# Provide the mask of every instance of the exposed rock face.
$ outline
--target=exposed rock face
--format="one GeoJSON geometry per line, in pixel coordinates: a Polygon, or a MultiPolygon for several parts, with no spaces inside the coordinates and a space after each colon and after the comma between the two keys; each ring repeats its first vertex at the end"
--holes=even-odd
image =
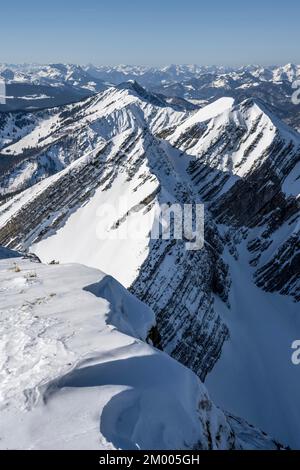
{"type": "Polygon", "coordinates": [[[221,353],[222,346],[229,334],[228,329],[214,309],[213,296],[214,291],[226,297],[229,284],[226,265],[222,262],[220,255],[207,249],[195,252],[186,250],[183,243],[167,243],[155,242],[151,248],[150,253],[141,268],[140,274],[132,286],[131,291],[146,303],[152,307],[156,314],[159,338],[154,344],[164,350],[181,362],[186,364],[204,380],[205,376],[212,368],[221,353]],[[222,285],[222,293],[218,290],[222,285]]]}
{"type": "Polygon", "coordinates": [[[6,197],[21,191],[46,178],[62,170],[75,161],[109,140],[125,132],[132,133],[141,133],[146,129],[156,132],[164,128],[180,122],[187,116],[186,111],[181,109],[177,106],[170,107],[161,99],[148,93],[135,83],[127,83],[126,86],[111,88],[102,94],[91,97],[81,102],[62,107],[36,112],[22,112],[14,114],[10,113],[4,115],[0,122],[0,167],[2,171],[0,177],[0,197],[6,197]]]}
{"type": "Polygon", "coordinates": [[[290,295],[294,297],[295,301],[299,301],[300,299],[299,278],[300,252],[300,247],[299,234],[292,235],[284,244],[283,243],[270,260],[255,272],[255,281],[258,286],[270,292],[274,292],[278,291],[284,295],[290,295]]]}
{"type": "Polygon", "coordinates": [[[229,422],[233,430],[237,437],[236,445],[236,449],[249,450],[288,450],[281,443],[267,435],[266,433],[256,428],[252,425],[248,423],[244,420],[240,418],[227,413],[226,415],[229,422]]]}
{"type": "Polygon", "coordinates": [[[299,300],[299,279],[300,275],[299,254],[299,220],[300,216],[299,189],[300,140],[298,134],[293,132],[275,118],[265,106],[252,100],[247,100],[227,113],[222,114],[206,126],[206,131],[200,134],[195,128],[187,128],[181,135],[175,133],[167,138],[192,158],[187,170],[201,197],[207,202],[209,209],[217,223],[231,227],[230,232],[234,239],[247,239],[249,252],[254,255],[250,260],[250,264],[257,267],[254,278],[258,285],[268,291],[278,291],[283,294],[294,295],[295,300],[299,300]]]}

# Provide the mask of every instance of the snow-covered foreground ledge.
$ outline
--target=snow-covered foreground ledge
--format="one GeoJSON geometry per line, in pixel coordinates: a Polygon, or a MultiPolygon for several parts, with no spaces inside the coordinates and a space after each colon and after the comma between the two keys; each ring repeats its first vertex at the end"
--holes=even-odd
{"type": "MultiPolygon", "coordinates": [[[[227,418],[210,400],[205,388],[194,374],[160,351],[156,350],[145,342],[149,330],[154,323],[153,312],[129,293],[115,280],[97,270],[78,265],[45,265],[22,258],[8,258],[12,253],[0,248],[0,449],[177,449],[226,449],[244,446],[234,431],[233,421],[227,418]]],[[[249,428],[242,424],[241,429],[251,447],[274,447],[274,443],[260,433],[249,428]]]]}

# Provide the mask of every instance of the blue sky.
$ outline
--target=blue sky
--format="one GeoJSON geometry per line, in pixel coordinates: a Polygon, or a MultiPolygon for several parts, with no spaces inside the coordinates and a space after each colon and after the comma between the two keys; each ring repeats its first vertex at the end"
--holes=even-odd
{"type": "Polygon", "coordinates": [[[173,63],[188,63],[237,65],[249,63],[271,64],[293,62],[300,63],[300,0],[271,1],[267,0],[253,0],[246,3],[233,0],[213,0],[209,1],[183,0],[153,0],[149,2],[134,0],[125,1],[117,0],[52,0],[46,1],[28,0],[24,1],[17,0],[0,4],[0,38],[1,44],[0,62],[16,63],[31,62],[64,62],[106,64],[110,65],[120,63],[150,65],[163,65],[173,63]]]}

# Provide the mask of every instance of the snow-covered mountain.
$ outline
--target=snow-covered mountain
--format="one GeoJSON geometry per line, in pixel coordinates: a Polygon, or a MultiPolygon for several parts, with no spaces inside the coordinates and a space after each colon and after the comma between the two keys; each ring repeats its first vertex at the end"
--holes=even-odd
{"type": "Polygon", "coordinates": [[[128,82],[78,103],[61,108],[57,108],[31,113],[6,113],[1,116],[1,162],[2,168],[9,169],[9,173],[5,174],[1,177],[1,194],[4,195],[19,191],[46,177],[64,168],[75,160],[98,148],[110,140],[112,144],[121,137],[125,140],[142,134],[146,134],[148,129],[154,133],[181,122],[188,114],[178,103],[173,104],[166,100],[147,92],[135,82],[128,82]]]}
{"type": "Polygon", "coordinates": [[[298,311],[299,291],[299,182],[300,136],[274,115],[273,109],[258,100],[234,101],[232,97],[222,98],[196,112],[146,90],[134,82],[126,82],[73,105],[41,111],[3,115],[1,129],[1,192],[3,199],[0,209],[0,243],[10,248],[29,249],[44,261],[79,262],[102,270],[115,277],[156,313],[156,325],[149,335],[154,344],[195,372],[202,380],[206,380],[217,404],[266,431],[286,444],[299,448],[299,418],[294,408],[299,390],[299,379],[290,359],[290,347],[300,327],[298,311]],[[204,203],[206,208],[204,249],[187,252],[184,240],[149,240],[156,204],[173,203],[204,203]],[[139,238],[123,237],[125,225],[140,227],[139,238]],[[115,211],[103,213],[100,209],[112,203],[115,211]]]}
{"type": "Polygon", "coordinates": [[[82,66],[71,64],[50,64],[46,65],[28,64],[20,65],[0,64],[0,79],[6,80],[7,88],[7,99],[5,105],[0,105],[0,111],[30,109],[38,109],[57,106],[77,101],[94,93],[102,91],[113,85],[118,85],[129,80],[137,81],[152,92],[157,93],[174,100],[189,100],[191,105],[202,106],[224,96],[230,96],[241,102],[247,98],[258,98],[273,106],[276,114],[297,130],[300,130],[300,105],[292,104],[292,97],[294,90],[291,84],[300,78],[300,65],[288,64],[281,66],[262,66],[252,65],[240,67],[205,66],[193,65],[171,65],[159,68],[123,65],[113,66],[96,66],[92,65],[82,66]]]}
{"type": "Polygon", "coordinates": [[[216,221],[221,224],[233,227],[242,239],[249,235],[247,247],[251,256],[250,263],[257,270],[255,274],[256,282],[261,286],[271,291],[279,290],[282,294],[293,294],[296,300],[300,300],[299,280],[297,276],[299,262],[296,251],[299,225],[300,163],[300,142],[299,135],[280,122],[263,104],[252,100],[247,100],[240,105],[233,107],[212,120],[207,120],[209,109],[216,105],[211,105],[201,110],[176,128],[168,138],[172,145],[189,155],[190,161],[187,170],[201,198],[206,202],[216,221]]]}
{"type": "Polygon", "coordinates": [[[299,135],[280,122],[262,103],[249,100],[230,108],[212,120],[204,121],[210,113],[210,106],[201,110],[171,132],[166,139],[190,159],[187,169],[200,196],[205,202],[216,223],[225,243],[222,259],[228,267],[231,285],[227,305],[216,298],[215,309],[225,321],[230,337],[223,347],[221,358],[207,379],[208,386],[217,402],[241,415],[252,419],[261,426],[272,426],[275,434],[283,437],[294,446],[299,446],[296,429],[299,415],[295,410],[296,396],[299,390],[299,378],[291,361],[289,348],[299,327],[300,262],[299,251],[300,183],[300,144],[299,135]],[[287,397],[286,383],[296,392],[287,397]],[[263,293],[262,289],[273,294],[263,293]]]}
{"type": "Polygon", "coordinates": [[[211,66],[203,66],[194,64],[188,65],[179,65],[174,64],[160,68],[139,66],[122,65],[112,66],[99,66],[89,65],[82,68],[95,78],[108,81],[115,84],[128,80],[136,80],[140,83],[146,86],[150,84],[155,85],[171,82],[182,82],[189,79],[198,78],[207,74],[216,74],[220,76],[231,78],[233,80],[237,79],[246,73],[251,76],[263,81],[274,81],[278,82],[286,80],[292,82],[300,76],[300,65],[291,64],[287,64],[283,66],[266,66],[252,65],[239,67],[211,66]]]}
{"type": "Polygon", "coordinates": [[[129,79],[136,80],[151,91],[163,94],[169,97],[183,98],[201,106],[224,96],[230,96],[241,102],[247,98],[258,98],[273,106],[276,114],[296,129],[300,130],[300,105],[292,104],[292,96],[295,91],[292,87],[292,83],[300,79],[300,65],[287,64],[283,66],[268,66],[264,67],[253,65],[232,68],[219,66],[177,65],[173,65],[161,68],[132,67],[128,66],[102,67],[89,66],[84,69],[94,77],[116,84],[129,79]]]}
{"type": "Polygon", "coordinates": [[[0,64],[0,80],[4,80],[6,84],[6,103],[0,105],[0,111],[8,111],[26,109],[38,109],[57,106],[78,101],[85,97],[90,96],[97,92],[103,91],[108,87],[103,81],[95,79],[91,76],[80,66],[71,64],[53,64],[41,66],[39,65],[20,65],[0,64]]]}
{"type": "Polygon", "coordinates": [[[35,260],[23,258],[16,253],[0,247],[1,333],[0,366],[0,423],[1,437],[0,448],[7,449],[205,449],[281,448],[278,443],[243,421],[225,414],[212,403],[204,386],[192,372],[145,342],[154,321],[153,312],[123,288],[117,281],[97,270],[78,265],[43,265],[35,260]]]}

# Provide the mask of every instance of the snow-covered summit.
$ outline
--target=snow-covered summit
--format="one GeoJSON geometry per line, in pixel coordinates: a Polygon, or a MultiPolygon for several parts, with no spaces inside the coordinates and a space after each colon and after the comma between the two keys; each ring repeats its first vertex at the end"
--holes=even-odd
{"type": "Polygon", "coordinates": [[[20,258],[5,258],[0,260],[0,332],[1,336],[0,359],[0,449],[223,449],[264,446],[276,449],[277,444],[257,430],[252,429],[244,422],[241,428],[251,434],[248,441],[234,431],[229,419],[212,403],[204,386],[193,373],[166,355],[145,342],[149,330],[154,323],[153,312],[129,293],[114,279],[98,271],[79,265],[44,265],[20,258]]]}

